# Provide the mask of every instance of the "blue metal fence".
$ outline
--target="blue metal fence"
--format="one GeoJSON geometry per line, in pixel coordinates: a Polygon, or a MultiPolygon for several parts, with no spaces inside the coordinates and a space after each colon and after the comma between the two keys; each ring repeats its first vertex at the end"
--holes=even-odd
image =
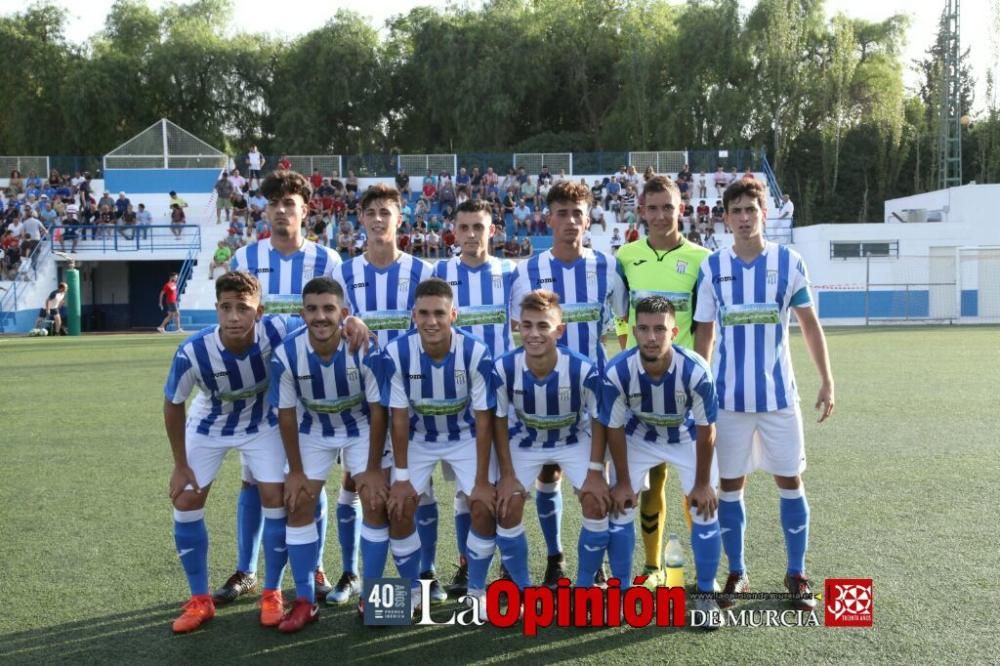
{"type": "Polygon", "coordinates": [[[132,252],[152,252],[168,250],[186,250],[196,252],[201,249],[201,228],[197,225],[119,225],[69,225],[57,226],[44,243],[61,252],[74,252],[81,251],[107,253],[132,252]]]}

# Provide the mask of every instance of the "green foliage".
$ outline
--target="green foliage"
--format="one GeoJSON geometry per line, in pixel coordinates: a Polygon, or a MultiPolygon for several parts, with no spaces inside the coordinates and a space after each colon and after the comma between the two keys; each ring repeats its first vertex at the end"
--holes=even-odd
{"type": "MultiPolygon", "coordinates": [[[[781,183],[797,203],[798,224],[878,218],[883,200],[936,186],[939,70],[943,41],[940,37],[916,66],[923,77],[920,90],[909,96],[903,86],[902,46],[909,19],[900,15],[876,22],[839,15],[826,21],[821,0],[760,0],[744,15],[739,0],[689,0],[682,5],[660,0],[491,0],[480,6],[418,7],[389,20],[382,35],[359,14],[345,11],[291,42],[232,31],[232,0],[203,0],[151,9],[144,0],[115,0],[102,31],[80,47],[67,42],[64,12],[44,2],[0,19],[0,50],[17,56],[0,73],[7,103],[0,112],[0,143],[7,154],[104,154],[163,116],[234,154],[256,144],[266,153],[340,153],[345,155],[436,152],[481,153],[763,148],[781,183]]],[[[965,174],[984,183],[1000,180],[1000,121],[994,104],[965,132],[965,174]]],[[[962,60],[963,109],[971,108],[973,84],[967,59],[962,60]]],[[[376,161],[349,158],[354,166],[376,161]]]]}

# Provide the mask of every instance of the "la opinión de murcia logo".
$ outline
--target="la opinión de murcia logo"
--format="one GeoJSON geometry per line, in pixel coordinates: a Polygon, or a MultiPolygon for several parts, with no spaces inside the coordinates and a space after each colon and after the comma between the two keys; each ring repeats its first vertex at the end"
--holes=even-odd
{"type": "Polygon", "coordinates": [[[873,623],[873,579],[825,579],[825,626],[854,627],[871,627],[873,623]]]}

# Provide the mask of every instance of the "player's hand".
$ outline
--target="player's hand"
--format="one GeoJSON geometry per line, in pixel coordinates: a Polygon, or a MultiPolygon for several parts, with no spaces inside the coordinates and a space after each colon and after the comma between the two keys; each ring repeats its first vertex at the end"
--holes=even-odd
{"type": "Polygon", "coordinates": [[[834,387],[832,383],[823,383],[819,391],[816,404],[815,409],[821,412],[817,422],[821,423],[831,416],[833,412],[835,403],[834,394],[834,387]]]}
{"type": "Polygon", "coordinates": [[[375,511],[380,503],[384,503],[388,501],[389,493],[389,486],[384,474],[381,470],[367,470],[359,475],[352,475],[359,497],[364,505],[369,507],[369,510],[375,511]]]}
{"type": "Polygon", "coordinates": [[[708,520],[712,518],[715,514],[718,506],[718,498],[716,492],[709,484],[705,483],[706,484],[696,485],[688,495],[690,506],[695,509],[697,514],[708,520]]]}
{"type": "Polygon", "coordinates": [[[343,331],[349,343],[349,351],[353,353],[359,350],[363,353],[367,353],[370,345],[370,331],[366,324],[359,318],[354,316],[349,316],[344,320],[343,327],[343,331]]]}
{"type": "Polygon", "coordinates": [[[175,466],[171,475],[168,488],[169,498],[173,501],[185,491],[186,487],[190,485],[196,493],[200,493],[201,489],[197,482],[193,471],[188,465],[182,466],[175,466]]]}
{"type": "Polygon", "coordinates": [[[305,494],[308,498],[313,499],[314,495],[309,491],[307,479],[303,471],[297,472],[289,472],[286,476],[284,487],[284,501],[287,508],[290,513],[294,512],[298,504],[300,498],[300,494],[305,494]]]}
{"type": "Polygon", "coordinates": [[[602,514],[606,515],[612,509],[612,500],[607,481],[602,473],[591,470],[587,475],[579,493],[581,499],[586,495],[590,494],[597,500],[601,508],[602,514]]]}
{"type": "Polygon", "coordinates": [[[630,482],[626,483],[619,481],[614,487],[610,489],[610,494],[612,502],[612,511],[615,516],[619,515],[635,507],[637,503],[637,495],[633,491],[630,482]]]}
{"type": "Polygon", "coordinates": [[[527,491],[514,474],[508,474],[500,478],[496,486],[497,502],[497,516],[502,519],[506,518],[515,497],[526,498],[527,491]]]}
{"type": "Polygon", "coordinates": [[[402,518],[405,510],[408,503],[416,503],[418,496],[414,488],[409,480],[405,481],[397,481],[393,483],[390,489],[387,502],[387,510],[390,518],[398,520],[402,518]]]}
{"type": "Polygon", "coordinates": [[[496,489],[487,482],[477,482],[474,486],[468,500],[470,507],[477,502],[482,503],[494,517],[496,514],[496,489]]]}

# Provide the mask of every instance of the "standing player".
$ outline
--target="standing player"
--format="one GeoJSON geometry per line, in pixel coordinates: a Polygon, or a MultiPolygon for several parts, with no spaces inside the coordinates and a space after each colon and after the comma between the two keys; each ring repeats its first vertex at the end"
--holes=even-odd
{"type": "MultiPolygon", "coordinates": [[[[834,385],[824,333],[812,305],[806,268],[798,254],[785,246],[765,241],[762,230],[766,216],[766,191],[760,180],[740,178],[727,188],[723,197],[726,224],[734,233],[734,246],[714,253],[701,265],[698,290],[696,350],[706,358],[711,358],[719,401],[717,454],[721,484],[719,518],[730,571],[723,593],[738,593],[750,590],[743,555],[746,521],[743,490],[746,475],[759,467],[773,475],[780,494],[780,517],[787,553],[786,587],[796,598],[792,605],[801,610],[811,610],[816,606],[804,571],[809,529],[809,511],[801,476],[806,466],[802,419],[789,349],[789,318],[794,310],[809,352],[822,380],[815,406],[821,410],[820,423],[832,414],[834,406],[834,385]],[[718,345],[712,358],[716,325],[719,330],[718,345]]],[[[734,600],[723,596],[720,605],[731,606],[734,600]]]]}
{"type": "MultiPolygon", "coordinates": [[[[670,462],[679,474],[682,490],[696,510],[692,515],[691,536],[699,592],[712,594],[721,553],[715,486],[718,480],[713,451],[717,400],[711,374],[706,362],[694,352],[673,343],[679,331],[671,302],[660,295],[642,298],[635,306],[633,336],[637,345],[608,362],[600,419],[607,427],[608,444],[614,464],[614,485],[611,491],[614,510],[607,541],[612,574],[626,586],[632,582],[632,565],[635,540],[634,499],[648,470],[670,462]]],[[[698,595],[693,600],[695,608],[704,611],[718,611],[714,598],[698,595]]],[[[718,628],[718,613],[708,615],[714,621],[710,628],[718,628]]]]}
{"type": "Polygon", "coordinates": [[[160,309],[166,312],[166,316],[156,330],[161,333],[165,333],[165,328],[173,318],[175,323],[175,327],[176,332],[183,333],[180,320],[180,314],[178,306],[178,274],[175,272],[169,274],[167,282],[163,286],[159,294],[159,305],[160,309]]]}
{"type": "MultiPolygon", "coordinates": [[[[501,473],[498,487],[499,525],[497,542],[512,580],[521,588],[528,586],[527,542],[522,521],[524,487],[536,478],[544,465],[556,464],[567,474],[581,501],[583,521],[578,544],[579,569],[576,585],[591,586],[601,564],[608,537],[608,487],[604,479],[605,465],[604,428],[594,428],[601,381],[595,362],[557,343],[566,331],[558,295],[548,290],[534,290],[525,295],[518,305],[522,346],[496,360],[495,367],[499,380],[494,436],[501,473]],[[510,461],[509,469],[502,466],[505,459],[510,461]]],[[[470,574],[470,595],[474,583],[470,574]]]]}
{"type": "MultiPolygon", "coordinates": [[[[559,343],[595,362],[600,371],[607,357],[600,338],[616,316],[625,317],[628,305],[628,295],[614,257],[583,246],[583,235],[590,223],[591,190],[582,184],[563,180],[552,186],[546,199],[550,214],[548,222],[553,231],[553,248],[520,263],[514,273],[510,299],[512,325],[516,330],[520,317],[520,303],[528,292],[541,288],[551,290],[559,296],[565,328],[559,343]]],[[[560,530],[562,507],[559,467],[550,465],[544,468],[536,483],[536,506],[548,552],[545,584],[554,587],[560,577],[564,577],[560,530]]]]}
{"type": "MultiPolygon", "coordinates": [[[[367,234],[367,248],[364,253],[341,265],[333,276],[344,289],[352,313],[363,319],[370,329],[376,334],[381,348],[411,328],[411,314],[418,284],[432,275],[433,268],[427,263],[399,250],[397,244],[397,232],[402,223],[400,194],[395,188],[377,183],[365,192],[360,203],[361,221],[367,234]]],[[[432,580],[432,593],[435,603],[443,602],[448,597],[434,576],[434,554],[436,549],[438,509],[431,490],[422,499],[417,518],[422,545],[422,575],[432,580]]],[[[359,591],[357,579],[341,579],[328,599],[329,603],[346,604],[352,595],[359,591]]],[[[345,485],[354,484],[345,477],[345,485]]]]}
{"type": "MultiPolygon", "coordinates": [[[[314,277],[330,276],[341,261],[339,255],[331,250],[305,239],[302,231],[312,190],[308,180],[300,174],[290,171],[275,171],[262,181],[260,192],[267,200],[267,215],[272,227],[271,237],[238,249],[232,260],[232,269],[252,274],[261,282],[264,303],[269,313],[299,313],[303,285],[314,277]]],[[[259,491],[244,465],[242,486],[237,505],[237,565],[235,573],[213,594],[216,604],[228,603],[243,595],[256,591],[257,581],[255,572],[263,524],[259,491]]],[[[325,597],[332,589],[327,580],[322,564],[323,549],[326,534],[327,496],[324,488],[319,495],[317,517],[320,545],[315,575],[317,594],[325,597]]],[[[338,532],[341,536],[341,543],[355,543],[356,524],[338,522],[338,532]]],[[[345,513],[353,512],[349,501],[344,509],[345,513]]],[[[344,557],[348,559],[351,551],[347,548],[344,557]]],[[[342,510],[338,503],[338,515],[342,510]]]]}
{"type": "Polygon", "coordinates": [[[304,288],[302,314],[306,326],[290,334],[275,351],[272,361],[271,403],[278,408],[278,423],[289,466],[285,487],[285,497],[288,513],[286,536],[288,556],[296,586],[297,598],[292,611],[278,627],[284,633],[295,633],[318,618],[314,573],[319,547],[315,515],[316,500],[338,456],[342,456],[345,469],[356,476],[367,469],[369,445],[369,423],[385,437],[386,417],[380,402],[380,388],[368,362],[358,351],[351,352],[341,332],[341,323],[347,312],[342,287],[331,278],[319,277],[309,281],[304,288]]]}
{"type": "Polygon", "coordinates": [[[277,626],[284,613],[280,584],[287,557],[285,542],[286,514],[282,501],[285,459],[278,431],[269,420],[267,397],[271,353],[288,331],[288,323],[281,315],[262,318],[261,287],[256,278],[245,273],[229,272],[216,281],[218,324],[204,329],[182,343],[175,354],[165,387],[164,421],[175,464],[169,483],[169,495],[174,507],[174,534],[177,551],[188,579],[192,597],[173,626],[174,633],[191,632],[213,617],[216,609],[208,591],[208,537],[204,519],[204,508],[210,487],[227,451],[236,448],[258,482],[264,517],[263,541],[267,555],[260,621],[264,626],[277,626]],[[196,387],[200,389],[186,418],[185,403],[196,387]]]}
{"type": "MultiPolygon", "coordinates": [[[[507,321],[507,311],[512,273],[515,265],[511,261],[490,256],[488,250],[490,239],[494,232],[490,203],[484,199],[469,199],[456,208],[455,236],[462,254],[447,261],[438,262],[434,268],[434,276],[443,279],[451,285],[458,316],[456,324],[459,328],[476,336],[485,342],[493,357],[498,358],[511,349],[511,333],[507,321]]],[[[451,594],[464,594],[469,580],[466,547],[471,521],[467,499],[460,491],[455,498],[455,527],[460,563],[450,588],[451,594]]]]}
{"type": "MultiPolygon", "coordinates": [[[[640,201],[639,214],[647,226],[647,237],[624,245],[616,255],[629,292],[631,309],[627,326],[618,326],[619,338],[628,335],[622,344],[623,348],[635,347],[636,341],[633,331],[636,323],[635,306],[643,298],[655,295],[662,296],[669,300],[675,312],[674,318],[678,331],[674,344],[693,350],[693,318],[696,300],[695,290],[699,267],[710,251],[685,239],[680,230],[681,195],[675,182],[663,176],[655,176],[646,182],[640,201]]],[[[650,469],[649,488],[640,495],[640,522],[645,551],[645,575],[658,575],[661,570],[662,539],[667,520],[665,497],[667,469],[664,463],[650,469]]],[[[690,528],[690,519],[685,505],[685,516],[690,528]]]]}
{"type": "Polygon", "coordinates": [[[421,604],[417,583],[421,542],[414,525],[416,498],[430,488],[432,471],[439,461],[448,463],[454,471],[458,488],[469,498],[472,520],[468,546],[470,557],[469,586],[480,585],[483,590],[490,559],[476,557],[495,536],[496,523],[493,517],[495,493],[491,476],[492,414],[497,402],[492,380],[493,364],[489,351],[482,342],[452,326],[457,317],[450,286],[441,279],[431,278],[417,286],[413,315],[417,329],[395,339],[386,348],[382,359],[389,379],[383,389],[382,403],[390,408],[390,429],[393,457],[392,483],[387,504],[391,527],[391,548],[400,576],[414,581],[414,604],[421,604]]]}

